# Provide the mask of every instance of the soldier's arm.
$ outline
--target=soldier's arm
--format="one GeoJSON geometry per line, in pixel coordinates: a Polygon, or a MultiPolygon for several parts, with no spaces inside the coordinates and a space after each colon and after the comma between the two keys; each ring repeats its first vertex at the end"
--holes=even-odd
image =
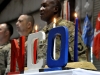
{"type": "Polygon", "coordinates": [[[0,51],[0,75],[3,75],[5,71],[5,63],[4,60],[5,62],[4,57],[4,52],[2,51],[0,51]]]}
{"type": "MultiPolygon", "coordinates": [[[[5,71],[5,74],[3,75],[5,75],[9,72],[10,72],[11,59],[11,46],[8,51],[7,58],[7,67],[5,71]]],[[[16,69],[18,72],[18,65],[16,65],[16,69]]]]}
{"type": "Polygon", "coordinates": [[[78,57],[79,61],[87,61],[87,59],[86,52],[87,48],[83,42],[82,38],[80,33],[78,33],[78,57]]]}
{"type": "MultiPolygon", "coordinates": [[[[87,48],[84,44],[82,40],[82,38],[80,32],[78,32],[78,59],[79,63],[81,61],[87,61],[86,52],[87,48]]],[[[72,33],[70,30],[69,35],[70,35],[69,40],[69,51],[71,56],[71,60],[74,60],[74,42],[75,34],[74,36],[75,32],[72,31],[72,33]]]]}
{"type": "Polygon", "coordinates": [[[10,68],[11,56],[11,50],[9,50],[7,57],[7,67],[4,75],[6,75],[9,71],[10,73],[10,68]]]}
{"type": "MultiPolygon", "coordinates": [[[[75,28],[74,23],[70,22],[69,22],[66,24],[68,29],[69,29],[69,51],[71,56],[71,60],[75,59],[74,58],[74,44],[75,32],[75,28]]],[[[84,44],[80,33],[78,30],[78,61],[87,61],[86,52],[87,48],[84,44]]]]}

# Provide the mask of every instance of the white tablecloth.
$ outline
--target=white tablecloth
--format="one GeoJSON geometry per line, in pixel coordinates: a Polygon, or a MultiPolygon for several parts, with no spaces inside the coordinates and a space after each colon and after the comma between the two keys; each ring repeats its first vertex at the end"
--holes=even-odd
{"type": "Polygon", "coordinates": [[[100,75],[100,72],[98,71],[85,70],[83,69],[77,68],[79,69],[75,69],[65,70],[54,71],[42,72],[35,72],[35,74],[32,70],[26,73],[22,74],[19,75],[100,75]],[[32,72],[33,72],[33,73],[32,74],[32,72]]]}

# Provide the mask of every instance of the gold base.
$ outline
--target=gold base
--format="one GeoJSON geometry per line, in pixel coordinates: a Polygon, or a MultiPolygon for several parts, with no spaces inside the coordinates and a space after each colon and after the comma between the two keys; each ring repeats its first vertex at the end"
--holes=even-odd
{"type": "Polygon", "coordinates": [[[66,67],[71,68],[77,68],[88,69],[93,70],[97,70],[95,66],[90,62],[70,62],[72,63],[68,63],[66,66],[66,67]]]}
{"type": "MultiPolygon", "coordinates": [[[[90,62],[69,62],[71,63],[66,63],[68,64],[64,67],[69,68],[79,68],[91,70],[97,70],[95,66],[90,62]]],[[[28,68],[26,67],[23,69],[28,70],[28,68]]],[[[45,67],[46,68],[48,68],[47,64],[45,67]]]]}

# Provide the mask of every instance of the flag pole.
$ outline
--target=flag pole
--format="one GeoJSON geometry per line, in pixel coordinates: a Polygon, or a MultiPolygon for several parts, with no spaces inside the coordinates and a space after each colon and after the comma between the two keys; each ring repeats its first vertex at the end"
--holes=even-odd
{"type": "MultiPolygon", "coordinates": [[[[93,63],[93,42],[92,40],[91,51],[90,49],[91,53],[91,57],[90,55],[91,59],[91,63],[93,63]]],[[[92,19],[92,26],[93,24],[93,17],[92,19]]],[[[87,0],[87,1],[88,1],[89,0],[87,0]]],[[[92,10],[93,12],[93,9],[92,10]]],[[[92,14],[93,16],[93,13],[92,14]]]]}
{"type": "Polygon", "coordinates": [[[90,51],[91,51],[90,55],[91,59],[91,63],[93,63],[93,48],[91,47],[90,51]]]}

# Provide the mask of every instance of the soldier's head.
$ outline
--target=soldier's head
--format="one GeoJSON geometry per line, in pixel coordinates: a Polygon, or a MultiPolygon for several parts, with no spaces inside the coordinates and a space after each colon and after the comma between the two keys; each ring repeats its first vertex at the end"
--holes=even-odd
{"type": "Polygon", "coordinates": [[[28,34],[32,32],[34,24],[34,18],[30,15],[24,14],[22,15],[18,18],[18,19],[16,23],[17,30],[21,37],[22,36],[28,36],[28,34]]]}
{"type": "Polygon", "coordinates": [[[6,37],[8,41],[13,33],[13,28],[11,24],[7,23],[3,23],[1,24],[0,25],[0,40],[5,39],[6,41],[6,37]]]}
{"type": "Polygon", "coordinates": [[[41,19],[47,22],[48,23],[53,21],[51,20],[55,17],[59,17],[61,12],[61,2],[58,0],[43,0],[42,5],[41,3],[40,14],[41,19]]]}

